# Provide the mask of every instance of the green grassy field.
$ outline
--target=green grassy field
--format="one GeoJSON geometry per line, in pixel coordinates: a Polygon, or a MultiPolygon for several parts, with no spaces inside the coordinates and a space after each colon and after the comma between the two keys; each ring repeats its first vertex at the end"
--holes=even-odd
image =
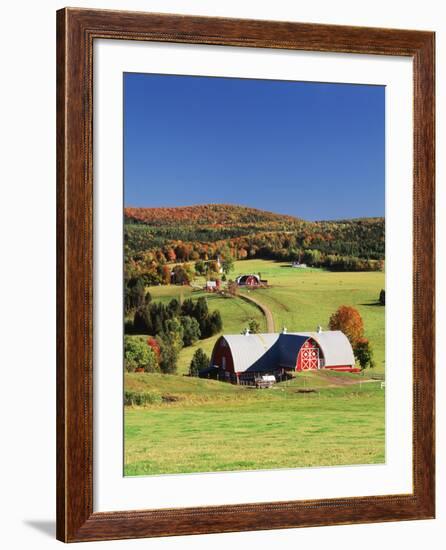
{"type": "MultiPolygon", "coordinates": [[[[156,395],[153,403],[144,407],[125,407],[125,475],[136,475],[358,464],[383,463],[385,446],[384,391],[378,381],[367,382],[368,377],[384,374],[385,340],[385,308],[377,303],[380,290],[384,288],[385,277],[383,272],[336,273],[317,269],[293,269],[289,265],[263,260],[237,261],[231,279],[242,273],[261,273],[261,277],[268,280],[269,288],[249,291],[251,295],[271,310],[277,331],[286,326],[289,332],[314,331],[318,324],[327,329],[330,315],[341,305],[349,305],[358,309],[364,321],[365,332],[373,347],[377,368],[360,375],[330,372],[300,373],[290,382],[278,384],[267,390],[259,390],[213,381],[185,377],[194,351],[200,347],[209,355],[219,334],[181,350],[177,375],[125,374],[125,391],[156,395]],[[303,394],[302,389],[316,391],[303,394]]],[[[207,295],[209,310],[220,310],[224,323],[223,333],[241,333],[252,317],[259,322],[262,331],[266,330],[265,318],[259,308],[239,298],[227,298],[187,287],[171,286],[149,287],[153,300],[167,302],[174,298],[181,300],[207,295]]]]}
{"type": "MultiPolygon", "coordinates": [[[[270,309],[274,318],[276,330],[280,330],[285,326],[289,332],[314,331],[318,325],[327,328],[330,315],[341,305],[349,305],[357,308],[363,318],[366,336],[372,343],[376,364],[375,371],[383,374],[385,363],[385,308],[377,302],[380,290],[385,286],[385,276],[383,272],[333,272],[317,269],[295,269],[284,263],[262,260],[245,260],[235,262],[235,269],[231,274],[231,279],[245,273],[261,273],[262,278],[267,279],[271,288],[254,290],[241,290],[241,294],[250,293],[270,309]]],[[[206,294],[210,310],[219,309],[222,315],[224,325],[223,333],[241,333],[247,326],[250,319],[254,318],[259,322],[262,331],[266,330],[265,318],[257,307],[239,298],[230,299],[184,287],[170,285],[166,286],[148,287],[154,300],[167,302],[173,298],[181,300],[190,297],[195,299],[206,294]]],[[[199,341],[198,343],[181,351],[178,366],[178,373],[187,373],[192,356],[199,346],[209,355],[218,336],[199,341]]]]}
{"type": "Polygon", "coordinates": [[[126,374],[126,386],[127,390],[157,392],[167,402],[142,408],[125,407],[125,475],[132,475],[261,469],[380,463],[384,461],[384,393],[379,382],[368,382],[366,377],[362,377],[341,373],[318,372],[299,375],[292,381],[279,384],[268,390],[257,390],[215,381],[195,379],[182,376],[147,374],[126,374]]]}
{"type": "Polygon", "coordinates": [[[316,269],[295,269],[284,263],[260,260],[236,261],[234,277],[243,273],[261,273],[262,279],[267,279],[271,288],[249,291],[272,311],[277,331],[286,326],[289,332],[314,331],[318,325],[327,328],[330,315],[341,305],[353,306],[359,311],[364,321],[365,335],[371,342],[373,347],[377,372],[384,372],[385,350],[385,308],[378,303],[379,292],[385,285],[385,274],[381,272],[332,272],[316,269]]]}

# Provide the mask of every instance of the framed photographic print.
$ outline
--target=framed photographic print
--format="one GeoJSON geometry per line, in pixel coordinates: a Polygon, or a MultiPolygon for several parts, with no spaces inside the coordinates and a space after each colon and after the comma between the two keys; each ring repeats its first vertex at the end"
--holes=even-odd
{"type": "Polygon", "coordinates": [[[58,406],[57,537],[66,542],[430,518],[434,515],[434,34],[429,32],[65,8],[57,13],[58,47],[57,133],[58,155],[58,406]]]}

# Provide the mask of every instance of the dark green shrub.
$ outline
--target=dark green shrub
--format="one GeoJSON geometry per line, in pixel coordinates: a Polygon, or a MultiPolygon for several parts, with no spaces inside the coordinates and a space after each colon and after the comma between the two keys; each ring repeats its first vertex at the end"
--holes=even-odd
{"type": "Polygon", "coordinates": [[[385,305],[385,289],[382,289],[380,292],[379,297],[379,301],[381,305],[385,305]]]}
{"type": "Polygon", "coordinates": [[[203,350],[200,348],[195,351],[192,359],[190,364],[189,375],[192,376],[198,376],[200,371],[205,369],[209,367],[210,359],[203,350]]]}

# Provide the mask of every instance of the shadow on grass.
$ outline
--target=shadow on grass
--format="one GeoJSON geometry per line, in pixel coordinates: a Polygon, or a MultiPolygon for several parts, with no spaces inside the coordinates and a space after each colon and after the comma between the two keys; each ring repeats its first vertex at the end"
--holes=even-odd
{"type": "Polygon", "coordinates": [[[359,304],[362,306],[366,306],[373,307],[377,306],[382,307],[386,307],[378,301],[379,302],[372,302],[359,304]]]}

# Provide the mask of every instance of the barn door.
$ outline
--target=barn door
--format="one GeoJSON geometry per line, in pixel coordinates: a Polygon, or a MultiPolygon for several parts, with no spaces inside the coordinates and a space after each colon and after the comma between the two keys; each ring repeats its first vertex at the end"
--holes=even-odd
{"type": "Polygon", "coordinates": [[[301,360],[300,362],[301,370],[317,370],[319,367],[319,348],[316,346],[313,347],[312,343],[306,342],[301,350],[301,360]]]}

